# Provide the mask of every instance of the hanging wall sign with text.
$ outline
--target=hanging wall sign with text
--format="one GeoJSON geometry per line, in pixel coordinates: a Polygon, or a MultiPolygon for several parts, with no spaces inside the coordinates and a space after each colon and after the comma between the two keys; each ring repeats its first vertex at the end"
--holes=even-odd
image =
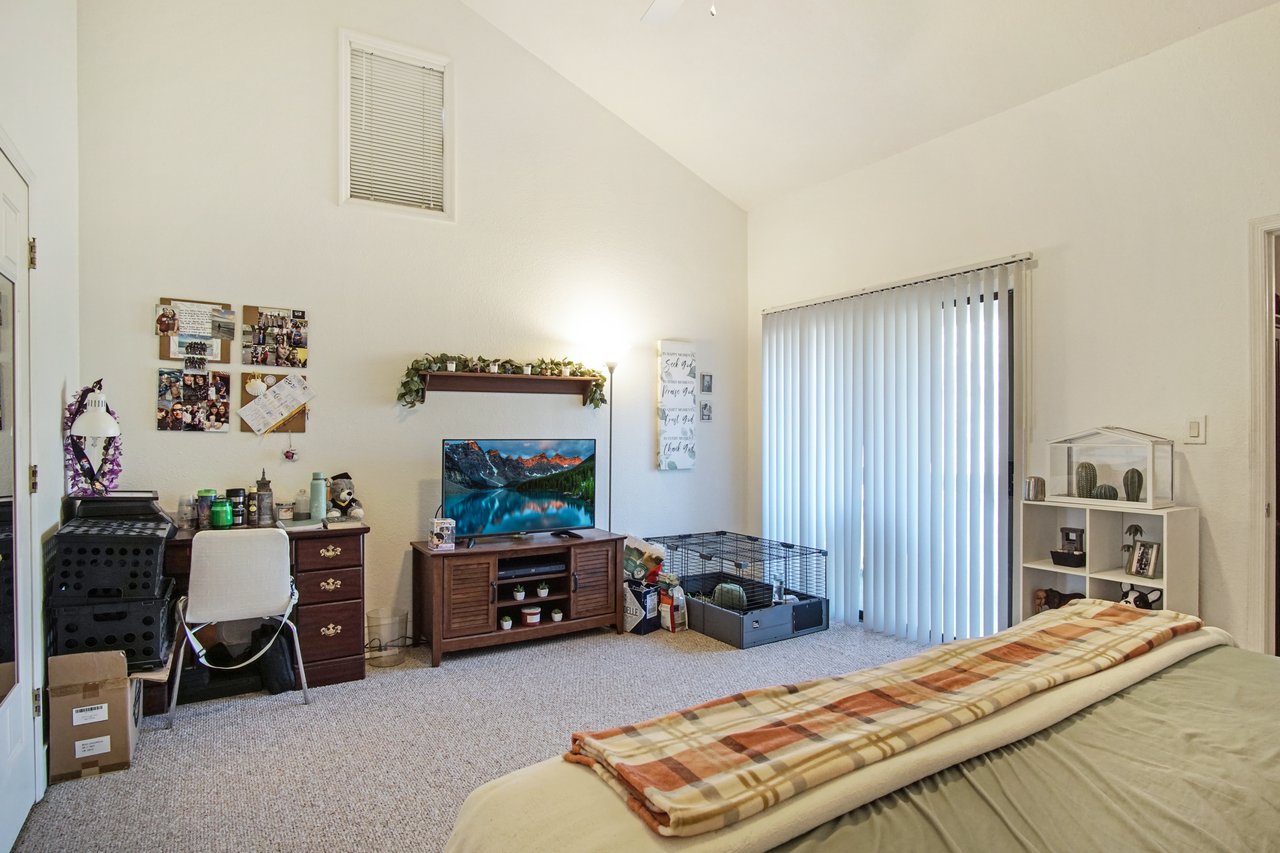
{"type": "Polygon", "coordinates": [[[664,470],[693,469],[696,457],[697,422],[699,417],[696,355],[694,345],[686,341],[664,340],[658,342],[659,356],[658,433],[657,468],[664,470]]]}

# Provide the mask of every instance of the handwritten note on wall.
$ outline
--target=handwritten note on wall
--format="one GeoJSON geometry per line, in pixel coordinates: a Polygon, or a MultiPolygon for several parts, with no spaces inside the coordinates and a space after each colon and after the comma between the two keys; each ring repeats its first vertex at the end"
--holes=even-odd
{"type": "Polygon", "coordinates": [[[686,341],[663,340],[658,342],[659,354],[658,438],[657,467],[664,470],[693,469],[696,457],[696,434],[698,415],[696,356],[693,344],[686,341]]]}

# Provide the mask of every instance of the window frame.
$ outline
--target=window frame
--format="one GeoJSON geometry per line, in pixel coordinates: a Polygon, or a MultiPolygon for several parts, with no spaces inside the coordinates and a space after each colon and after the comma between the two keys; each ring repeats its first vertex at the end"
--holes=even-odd
{"type": "Polygon", "coordinates": [[[456,188],[455,143],[456,112],[454,98],[454,62],[446,57],[347,29],[339,29],[339,105],[338,128],[339,146],[338,169],[338,202],[340,206],[353,206],[445,222],[456,222],[458,209],[456,188]],[[351,197],[351,52],[353,47],[373,52],[394,60],[433,67],[443,72],[443,130],[444,146],[443,169],[443,212],[380,201],[351,197]]]}

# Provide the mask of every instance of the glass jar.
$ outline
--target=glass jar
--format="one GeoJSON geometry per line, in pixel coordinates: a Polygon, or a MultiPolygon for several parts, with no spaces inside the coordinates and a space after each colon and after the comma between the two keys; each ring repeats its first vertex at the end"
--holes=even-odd
{"type": "Polygon", "coordinates": [[[296,520],[310,520],[310,499],[308,489],[302,488],[296,493],[294,502],[293,517],[296,520]]]}
{"type": "Polygon", "coordinates": [[[184,495],[180,497],[177,510],[177,525],[179,529],[188,530],[193,528],[196,522],[196,506],[195,501],[192,496],[184,495]]]}
{"type": "Polygon", "coordinates": [[[233,523],[232,506],[231,502],[224,497],[220,497],[212,502],[210,513],[211,525],[212,529],[227,529],[231,528],[233,523]]]}

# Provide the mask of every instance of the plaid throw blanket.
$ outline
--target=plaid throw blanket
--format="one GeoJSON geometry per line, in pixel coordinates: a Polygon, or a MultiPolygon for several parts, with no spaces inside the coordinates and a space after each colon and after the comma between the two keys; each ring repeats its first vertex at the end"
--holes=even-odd
{"type": "Polygon", "coordinates": [[[1170,611],[1147,611],[1111,602],[1085,599],[1038,615],[993,636],[937,646],[915,657],[845,675],[739,693],[638,724],[592,733],[575,733],[566,760],[590,766],[627,800],[629,807],[661,835],[689,836],[722,828],[826,781],[908,749],[1039,692],[1127,661],[1174,637],[1202,627],[1198,618],[1170,611]]]}

